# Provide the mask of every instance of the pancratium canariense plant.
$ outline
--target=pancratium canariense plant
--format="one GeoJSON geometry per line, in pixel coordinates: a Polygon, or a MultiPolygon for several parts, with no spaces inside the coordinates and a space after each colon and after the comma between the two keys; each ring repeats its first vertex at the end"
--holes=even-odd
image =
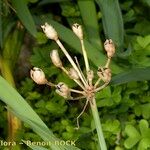
{"type": "Polygon", "coordinates": [[[80,41],[83,55],[85,64],[86,74],[83,73],[80,67],[80,65],[76,57],[75,58],[75,62],[64,47],[60,40],[56,31],[52,26],[47,23],[46,23],[40,27],[42,28],[45,34],[49,39],[54,40],[63,52],[72,66],[72,68],[68,69],[65,68],[59,56],[58,50],[52,50],[50,53],[50,57],[52,61],[53,64],[57,67],[61,69],[68,75],[68,77],[75,81],[81,89],[81,90],[72,89],[68,87],[65,83],[61,82],[57,84],[52,83],[47,80],[43,71],[39,68],[35,67],[30,71],[31,77],[37,84],[46,84],[52,87],[56,88],[56,92],[61,96],[69,100],[79,99],[83,98],[87,99],[84,107],[82,111],[77,118],[77,129],[79,129],[79,119],[80,117],[84,112],[89,102],[91,107],[91,108],[96,128],[98,135],[99,142],[101,149],[101,150],[105,150],[107,149],[103,134],[100,120],[96,104],[95,97],[96,92],[98,92],[104,88],[108,85],[111,79],[111,70],[109,67],[111,59],[113,56],[115,52],[115,47],[113,42],[111,39],[107,39],[104,44],[104,50],[105,48],[107,54],[107,58],[108,58],[105,66],[103,67],[99,67],[97,73],[98,78],[96,82],[94,84],[93,82],[94,76],[94,72],[90,68],[88,59],[84,44],[83,37],[83,33],[81,25],[77,24],[78,23],[73,24],[72,29],[73,31],[79,39],[80,41]],[[79,94],[80,94],[80,96],[73,98],[72,96],[72,92],[79,94]]]}

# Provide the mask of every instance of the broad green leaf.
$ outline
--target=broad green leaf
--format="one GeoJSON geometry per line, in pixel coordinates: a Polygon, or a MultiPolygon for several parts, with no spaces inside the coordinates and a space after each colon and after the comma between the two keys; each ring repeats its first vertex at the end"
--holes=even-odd
{"type": "Polygon", "coordinates": [[[80,9],[81,16],[86,30],[88,37],[89,40],[93,46],[100,50],[102,50],[103,49],[101,40],[99,34],[99,30],[98,21],[97,14],[95,6],[94,0],[88,0],[82,1],[84,0],[78,0],[78,5],[80,9]]]}
{"type": "Polygon", "coordinates": [[[136,150],[148,150],[150,147],[150,138],[143,138],[140,142],[138,146],[138,149],[136,150]]]}
{"type": "Polygon", "coordinates": [[[150,132],[149,125],[147,121],[147,120],[142,119],[139,124],[139,126],[142,137],[144,137],[148,138],[149,137],[150,139],[150,132]]]}
{"type": "Polygon", "coordinates": [[[143,48],[144,48],[150,44],[150,35],[143,37],[139,36],[137,37],[137,41],[139,45],[143,48]]]}
{"type": "Polygon", "coordinates": [[[99,6],[102,14],[102,18],[103,26],[106,38],[110,38],[116,43],[118,52],[121,52],[123,47],[124,39],[124,32],[123,21],[121,12],[118,0],[95,0],[99,6]]]}
{"type": "Polygon", "coordinates": [[[137,143],[140,139],[141,138],[139,133],[136,128],[131,125],[127,125],[125,128],[125,131],[126,133],[129,137],[125,140],[124,144],[126,148],[130,149],[131,148],[136,144],[137,144],[137,143]]]}
{"type": "MultiPolygon", "coordinates": [[[[0,99],[9,106],[10,110],[12,110],[17,117],[21,120],[30,125],[31,128],[45,141],[50,141],[55,143],[55,141],[61,141],[53,135],[52,131],[50,131],[46,125],[44,123],[34,111],[15,89],[8,84],[1,76],[0,78],[0,99]]],[[[49,146],[53,149],[51,150],[77,150],[78,148],[72,146],[58,145],[53,144],[49,146]]]]}
{"type": "Polygon", "coordinates": [[[28,8],[27,4],[25,0],[12,0],[12,4],[16,11],[17,15],[22,22],[26,29],[35,37],[36,37],[37,32],[35,24],[30,12],[28,8]]]}
{"type": "MultiPolygon", "coordinates": [[[[58,33],[59,37],[69,45],[80,53],[82,52],[79,40],[72,31],[68,29],[62,25],[48,18],[48,16],[44,16],[44,17],[40,19],[40,18],[38,19],[40,23],[44,24],[44,22],[48,22],[50,25],[51,23],[54,28],[55,28],[58,33]]],[[[86,51],[87,49],[87,53],[89,58],[97,67],[100,66],[104,66],[106,62],[107,59],[105,55],[101,52],[95,48],[86,40],[84,40],[86,51]]],[[[111,67],[113,71],[113,72],[117,73],[122,71],[122,68],[121,68],[115,64],[112,60],[111,67]]]]}
{"type": "Polygon", "coordinates": [[[150,80],[150,67],[146,67],[148,68],[136,68],[132,69],[129,71],[121,73],[113,77],[111,83],[113,85],[117,85],[126,83],[134,81],[141,81],[150,80]]]}

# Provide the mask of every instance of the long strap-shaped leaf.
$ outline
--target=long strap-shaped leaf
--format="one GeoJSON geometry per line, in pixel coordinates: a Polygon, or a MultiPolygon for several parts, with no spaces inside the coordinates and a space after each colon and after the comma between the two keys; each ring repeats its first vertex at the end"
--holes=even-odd
{"type": "Polygon", "coordinates": [[[148,68],[135,68],[129,71],[121,73],[113,77],[111,83],[113,85],[117,85],[126,83],[134,81],[143,81],[150,80],[150,67],[146,67],[148,68]]]}
{"type": "Polygon", "coordinates": [[[109,38],[113,39],[118,47],[118,52],[122,50],[124,39],[124,29],[122,16],[121,11],[120,9],[118,0],[95,0],[99,6],[102,14],[102,18],[103,26],[106,38],[109,38]]]}
{"type": "Polygon", "coordinates": [[[27,2],[24,0],[12,0],[12,4],[15,9],[18,16],[22,22],[23,24],[30,33],[35,37],[36,37],[36,34],[37,32],[35,24],[30,12],[27,6],[27,2]]]}
{"type": "MultiPolygon", "coordinates": [[[[31,128],[45,141],[49,141],[53,143],[55,143],[55,141],[60,141],[60,139],[56,138],[53,134],[44,123],[40,118],[34,111],[30,106],[16,90],[12,87],[0,76],[0,99],[10,107],[8,108],[11,108],[15,115],[17,115],[18,118],[23,121],[30,125],[31,128]]],[[[62,145],[51,144],[50,146],[52,150],[80,150],[77,148],[72,146],[62,145]]]]}
{"type": "Polygon", "coordinates": [[[99,34],[99,30],[98,21],[96,9],[95,5],[94,0],[78,0],[78,6],[79,6],[82,18],[83,21],[85,26],[89,41],[91,42],[91,44],[99,50],[102,51],[103,47],[102,49],[102,44],[99,34]]]}

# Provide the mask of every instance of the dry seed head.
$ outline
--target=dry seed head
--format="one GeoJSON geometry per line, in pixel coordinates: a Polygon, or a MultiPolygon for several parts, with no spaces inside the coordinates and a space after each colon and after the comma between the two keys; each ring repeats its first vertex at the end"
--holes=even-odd
{"type": "Polygon", "coordinates": [[[82,26],[76,23],[72,25],[72,29],[73,31],[80,40],[84,39],[83,38],[83,33],[82,26]]]}
{"type": "Polygon", "coordinates": [[[56,50],[52,50],[50,54],[50,58],[51,58],[53,64],[57,67],[61,68],[62,67],[62,63],[60,58],[59,55],[58,51],[56,50]]]}
{"type": "Polygon", "coordinates": [[[45,84],[49,81],[46,80],[44,72],[39,68],[35,67],[34,68],[30,70],[30,75],[33,81],[37,83],[38,84],[45,84]]]}
{"type": "Polygon", "coordinates": [[[94,74],[93,70],[89,70],[87,73],[87,77],[89,80],[93,80],[94,76],[94,74]]]}
{"type": "Polygon", "coordinates": [[[65,83],[61,82],[57,84],[56,89],[56,93],[65,98],[69,98],[71,94],[70,93],[70,89],[69,88],[65,83]]]}
{"type": "Polygon", "coordinates": [[[107,53],[108,58],[114,57],[113,56],[115,52],[115,46],[112,40],[111,39],[107,39],[104,43],[104,48],[107,53]]]}
{"type": "Polygon", "coordinates": [[[58,39],[58,35],[56,31],[52,26],[47,23],[43,24],[45,25],[41,25],[41,27],[43,30],[43,31],[48,38],[56,41],[58,39]]]}
{"type": "Polygon", "coordinates": [[[79,79],[78,73],[77,72],[74,68],[70,68],[68,72],[69,72],[69,77],[72,79],[77,79],[75,80],[79,79]]]}
{"type": "Polygon", "coordinates": [[[111,70],[108,68],[99,68],[97,73],[98,75],[104,82],[109,83],[111,79],[111,70]]]}

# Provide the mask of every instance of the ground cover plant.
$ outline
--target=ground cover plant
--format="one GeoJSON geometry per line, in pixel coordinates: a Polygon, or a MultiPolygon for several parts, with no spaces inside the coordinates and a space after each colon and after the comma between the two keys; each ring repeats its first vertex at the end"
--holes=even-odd
{"type": "MultiPolygon", "coordinates": [[[[96,72],[99,65],[105,66],[107,58],[103,46],[106,39],[111,39],[115,42],[116,52],[111,62],[112,76],[109,86],[96,94],[96,101],[104,135],[106,141],[107,149],[113,149],[120,150],[129,149],[148,150],[150,147],[150,130],[149,126],[150,120],[150,87],[149,83],[150,75],[150,47],[149,8],[150,4],[148,0],[130,1],[92,0],[80,0],[76,1],[62,0],[38,0],[19,1],[15,0],[9,1],[0,1],[0,43],[1,47],[0,52],[0,69],[2,77],[0,77],[0,99],[2,100],[0,108],[1,118],[0,116],[1,142],[0,149],[61,149],[80,149],[91,150],[100,149],[94,121],[89,106],[86,109],[80,119],[80,130],[75,130],[77,116],[79,115],[85,105],[85,101],[68,101],[58,95],[54,90],[47,86],[41,85],[36,85],[31,79],[29,73],[33,66],[41,68],[44,72],[47,79],[55,83],[64,82],[71,88],[77,88],[76,84],[71,80],[59,69],[55,67],[50,59],[49,54],[51,50],[59,48],[54,41],[51,41],[46,38],[40,26],[47,22],[55,28],[61,40],[71,56],[76,56],[79,60],[81,68],[85,73],[83,56],[79,40],[70,29],[72,25],[77,22],[82,25],[85,36],[84,41],[91,69],[96,72]],[[57,144],[45,145],[28,145],[27,141],[49,141],[53,142],[63,140],[65,141],[70,140],[75,141],[75,145],[57,144]],[[7,147],[3,142],[8,140],[15,142],[7,147]],[[16,91],[11,87],[16,87],[16,91]],[[17,143],[22,142],[22,144],[17,143]]],[[[62,52],[60,52],[60,58],[68,69],[70,66],[62,52]]]]}

